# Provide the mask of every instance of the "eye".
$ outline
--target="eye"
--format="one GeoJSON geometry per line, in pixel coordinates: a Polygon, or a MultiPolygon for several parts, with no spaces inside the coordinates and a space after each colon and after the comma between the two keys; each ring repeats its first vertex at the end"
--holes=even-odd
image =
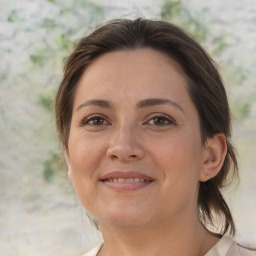
{"type": "Polygon", "coordinates": [[[100,126],[109,125],[110,123],[104,118],[100,116],[90,116],[88,117],[81,122],[81,126],[89,125],[90,126],[100,126]]]}
{"type": "Polygon", "coordinates": [[[159,115],[161,114],[157,115],[156,115],[149,119],[146,123],[147,124],[160,127],[172,125],[175,125],[175,121],[171,118],[165,115],[159,115]]]}

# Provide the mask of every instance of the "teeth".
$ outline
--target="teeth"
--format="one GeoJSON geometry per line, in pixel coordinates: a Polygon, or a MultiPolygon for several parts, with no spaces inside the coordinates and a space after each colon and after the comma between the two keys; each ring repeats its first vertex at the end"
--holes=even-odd
{"type": "Polygon", "coordinates": [[[108,179],[107,181],[109,182],[113,182],[128,183],[145,182],[149,182],[149,180],[147,180],[139,178],[126,178],[128,179],[122,178],[116,178],[112,179],[108,179]]]}

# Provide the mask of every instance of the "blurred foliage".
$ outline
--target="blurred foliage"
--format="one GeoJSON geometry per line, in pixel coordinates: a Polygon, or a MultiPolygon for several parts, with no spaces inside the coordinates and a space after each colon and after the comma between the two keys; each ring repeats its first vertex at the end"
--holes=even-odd
{"type": "Polygon", "coordinates": [[[186,1],[178,0],[166,0],[161,9],[161,15],[162,19],[172,22],[180,26],[188,32],[206,48],[217,62],[221,64],[222,70],[222,74],[229,79],[226,83],[227,88],[230,84],[233,89],[230,89],[228,95],[230,99],[231,108],[236,118],[243,120],[251,117],[252,104],[255,104],[256,90],[249,87],[252,82],[252,74],[243,67],[244,63],[240,63],[238,67],[234,65],[230,64],[230,58],[235,58],[232,56],[228,56],[227,52],[231,46],[228,38],[230,35],[221,31],[213,33],[214,22],[209,8],[202,8],[196,11],[187,4],[186,1]],[[245,88],[241,92],[241,87],[245,88]],[[245,87],[248,91],[246,93],[245,87]]]}
{"type": "Polygon", "coordinates": [[[8,21],[11,22],[21,22],[22,20],[20,16],[19,15],[17,10],[12,10],[8,17],[8,21]]]}
{"type": "MultiPolygon", "coordinates": [[[[90,20],[94,18],[94,24],[97,20],[97,24],[103,17],[103,9],[89,1],[76,0],[68,1],[69,5],[68,5],[62,1],[47,0],[50,2],[57,5],[60,9],[60,15],[65,17],[63,23],[59,22],[58,17],[54,19],[46,17],[42,21],[40,25],[42,28],[46,29],[48,34],[51,34],[55,44],[50,44],[46,41],[39,42],[35,52],[29,56],[34,66],[43,67],[50,61],[52,61],[52,55],[57,52],[60,57],[61,55],[63,61],[69,54],[73,48],[76,40],[83,36],[89,28],[90,20]],[[72,26],[66,26],[70,19],[75,19],[76,15],[76,19],[80,19],[81,22],[72,26]],[[82,11],[85,10],[85,13],[82,11]]],[[[59,155],[53,152],[43,164],[43,176],[46,182],[50,182],[59,170],[66,169],[63,159],[60,159],[59,155]]],[[[52,90],[47,90],[38,94],[39,104],[51,115],[53,115],[54,105],[54,99],[56,91],[55,88],[52,90]]],[[[51,128],[55,130],[55,127],[51,128]]]]}
{"type": "MultiPolygon", "coordinates": [[[[64,60],[71,52],[77,40],[85,35],[93,28],[104,20],[105,13],[105,9],[94,3],[94,1],[84,0],[39,0],[37,3],[32,1],[21,1],[19,5],[9,5],[5,12],[5,22],[13,31],[1,47],[1,52],[3,67],[0,73],[0,81],[5,81],[5,88],[11,88],[20,100],[28,106],[20,106],[21,114],[16,118],[10,121],[14,133],[18,128],[19,132],[23,131],[30,136],[39,136],[36,139],[31,137],[31,147],[33,152],[33,143],[37,143],[44,150],[34,150],[33,154],[28,161],[33,162],[34,166],[27,164],[30,174],[34,168],[40,170],[45,181],[49,182],[59,170],[67,169],[56,153],[58,150],[58,145],[54,122],[54,99],[57,87],[61,79],[64,60]],[[29,117],[25,116],[22,111],[29,112],[29,117]],[[31,127],[28,121],[32,123],[31,127]]],[[[14,113],[18,111],[13,109],[14,113]]]]}
{"type": "Polygon", "coordinates": [[[246,102],[245,103],[241,102],[240,104],[236,105],[236,113],[238,113],[238,115],[240,118],[244,118],[248,117],[248,116],[250,112],[250,107],[251,109],[250,103],[246,102]]]}
{"type": "Polygon", "coordinates": [[[0,73],[0,81],[3,81],[7,78],[7,74],[5,73],[0,73]]]}
{"type": "Polygon", "coordinates": [[[182,0],[166,0],[163,5],[161,11],[161,16],[163,20],[165,20],[176,23],[191,34],[195,38],[203,44],[210,40],[210,43],[213,48],[213,54],[216,55],[221,54],[221,52],[225,50],[228,45],[225,35],[220,35],[217,37],[211,37],[211,27],[212,23],[211,16],[209,12],[210,10],[206,8],[200,10],[196,12],[192,10],[185,4],[184,4],[182,0]]]}
{"type": "Polygon", "coordinates": [[[45,161],[43,165],[43,177],[45,181],[49,182],[53,180],[53,179],[57,174],[59,172],[64,169],[65,169],[65,164],[63,159],[55,152],[53,152],[50,157],[50,158],[45,161]]]}
{"type": "Polygon", "coordinates": [[[171,1],[169,0],[165,2],[162,7],[161,14],[162,18],[166,20],[177,16],[181,14],[182,8],[181,1],[177,0],[173,0],[171,1]]]}
{"type": "Polygon", "coordinates": [[[41,93],[42,94],[38,95],[39,103],[42,107],[50,113],[53,113],[54,109],[54,99],[53,95],[55,95],[55,90],[53,91],[41,93]]]}
{"type": "Polygon", "coordinates": [[[201,41],[205,40],[208,34],[209,30],[209,28],[207,20],[209,16],[207,14],[207,10],[203,10],[197,13],[196,14],[191,12],[191,10],[184,5],[183,4],[181,0],[166,0],[162,7],[161,14],[162,19],[174,22],[189,32],[195,37],[199,40],[201,41]],[[202,21],[206,21],[207,22],[202,22],[202,21]]]}

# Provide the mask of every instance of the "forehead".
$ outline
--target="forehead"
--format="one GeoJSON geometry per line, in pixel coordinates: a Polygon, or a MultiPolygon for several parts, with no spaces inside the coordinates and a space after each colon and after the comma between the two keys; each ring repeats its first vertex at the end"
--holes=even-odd
{"type": "Polygon", "coordinates": [[[96,94],[100,97],[104,97],[115,94],[123,95],[127,96],[135,91],[138,93],[143,93],[145,97],[155,94],[156,97],[162,97],[172,89],[172,93],[178,93],[182,94],[186,93],[187,82],[185,74],[179,64],[168,56],[158,51],[147,48],[141,48],[143,49],[117,51],[104,54],[93,61],[85,70],[77,86],[76,98],[82,96],[88,98],[97,96],[94,94],[96,94]]]}

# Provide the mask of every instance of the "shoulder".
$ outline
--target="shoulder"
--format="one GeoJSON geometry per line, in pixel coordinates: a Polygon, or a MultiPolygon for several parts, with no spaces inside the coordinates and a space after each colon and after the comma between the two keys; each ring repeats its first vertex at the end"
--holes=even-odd
{"type": "Polygon", "coordinates": [[[232,238],[227,236],[223,236],[215,246],[208,251],[208,253],[204,256],[256,256],[256,250],[247,248],[239,244],[232,238]]]}
{"type": "Polygon", "coordinates": [[[103,245],[103,243],[102,243],[98,245],[94,248],[85,254],[81,256],[97,256],[98,253],[103,245]]]}

